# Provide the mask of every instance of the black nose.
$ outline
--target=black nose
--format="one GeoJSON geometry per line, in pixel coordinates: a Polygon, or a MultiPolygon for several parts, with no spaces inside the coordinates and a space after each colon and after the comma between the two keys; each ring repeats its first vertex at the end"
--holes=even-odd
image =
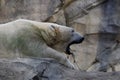
{"type": "Polygon", "coordinates": [[[83,36],[80,40],[80,44],[84,39],[84,37],[83,36]]]}
{"type": "Polygon", "coordinates": [[[84,39],[84,37],[78,37],[74,40],[73,41],[71,44],[76,44],[81,43],[84,39]]]}

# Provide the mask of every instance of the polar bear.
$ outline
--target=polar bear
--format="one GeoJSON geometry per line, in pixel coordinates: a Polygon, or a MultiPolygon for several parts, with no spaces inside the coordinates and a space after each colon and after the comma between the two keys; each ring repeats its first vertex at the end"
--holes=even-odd
{"type": "Polygon", "coordinates": [[[1,24],[0,27],[0,58],[18,58],[16,57],[23,58],[27,57],[32,58],[52,58],[58,61],[62,64],[66,65],[67,67],[74,68],[74,65],[70,63],[70,62],[64,54],[65,53],[70,54],[70,45],[77,43],[81,43],[83,41],[84,37],[79,34],[80,33],[75,32],[73,28],[68,27],[60,25],[53,23],[40,22],[29,20],[22,19],[18,19],[18,20],[10,22],[5,24],[1,24]]]}

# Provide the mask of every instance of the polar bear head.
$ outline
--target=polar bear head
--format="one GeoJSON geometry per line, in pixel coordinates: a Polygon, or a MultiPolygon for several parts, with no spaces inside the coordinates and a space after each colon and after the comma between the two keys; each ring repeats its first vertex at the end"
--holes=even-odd
{"type": "Polygon", "coordinates": [[[67,54],[71,54],[70,50],[70,46],[73,44],[77,44],[82,42],[84,39],[84,38],[81,34],[77,32],[72,28],[56,24],[52,23],[47,23],[47,27],[48,26],[46,30],[45,28],[43,32],[41,32],[41,34],[42,36],[45,41],[46,41],[47,45],[61,52],[65,52],[67,54]]]}

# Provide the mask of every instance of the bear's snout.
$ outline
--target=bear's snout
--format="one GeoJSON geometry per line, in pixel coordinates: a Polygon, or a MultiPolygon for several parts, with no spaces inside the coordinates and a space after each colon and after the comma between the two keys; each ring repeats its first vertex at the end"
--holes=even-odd
{"type": "Polygon", "coordinates": [[[81,37],[77,39],[76,38],[75,43],[79,43],[83,42],[84,38],[85,37],[81,37]]]}
{"type": "Polygon", "coordinates": [[[74,32],[69,44],[68,45],[66,48],[66,54],[70,54],[68,55],[72,54],[70,51],[70,46],[73,44],[78,44],[83,42],[84,38],[82,35],[77,32],[74,32]]]}
{"type": "Polygon", "coordinates": [[[83,42],[84,39],[85,38],[78,33],[76,31],[73,35],[72,39],[71,40],[71,44],[75,44],[83,42]]]}

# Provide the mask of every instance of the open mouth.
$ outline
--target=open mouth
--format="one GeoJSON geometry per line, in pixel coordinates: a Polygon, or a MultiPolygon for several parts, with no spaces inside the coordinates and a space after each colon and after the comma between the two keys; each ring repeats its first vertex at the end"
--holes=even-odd
{"type": "Polygon", "coordinates": [[[80,38],[82,39],[71,41],[73,42],[70,42],[66,48],[66,52],[65,50],[66,54],[67,54],[69,55],[74,53],[70,52],[70,46],[74,44],[78,44],[83,42],[84,38],[80,38]]]}

